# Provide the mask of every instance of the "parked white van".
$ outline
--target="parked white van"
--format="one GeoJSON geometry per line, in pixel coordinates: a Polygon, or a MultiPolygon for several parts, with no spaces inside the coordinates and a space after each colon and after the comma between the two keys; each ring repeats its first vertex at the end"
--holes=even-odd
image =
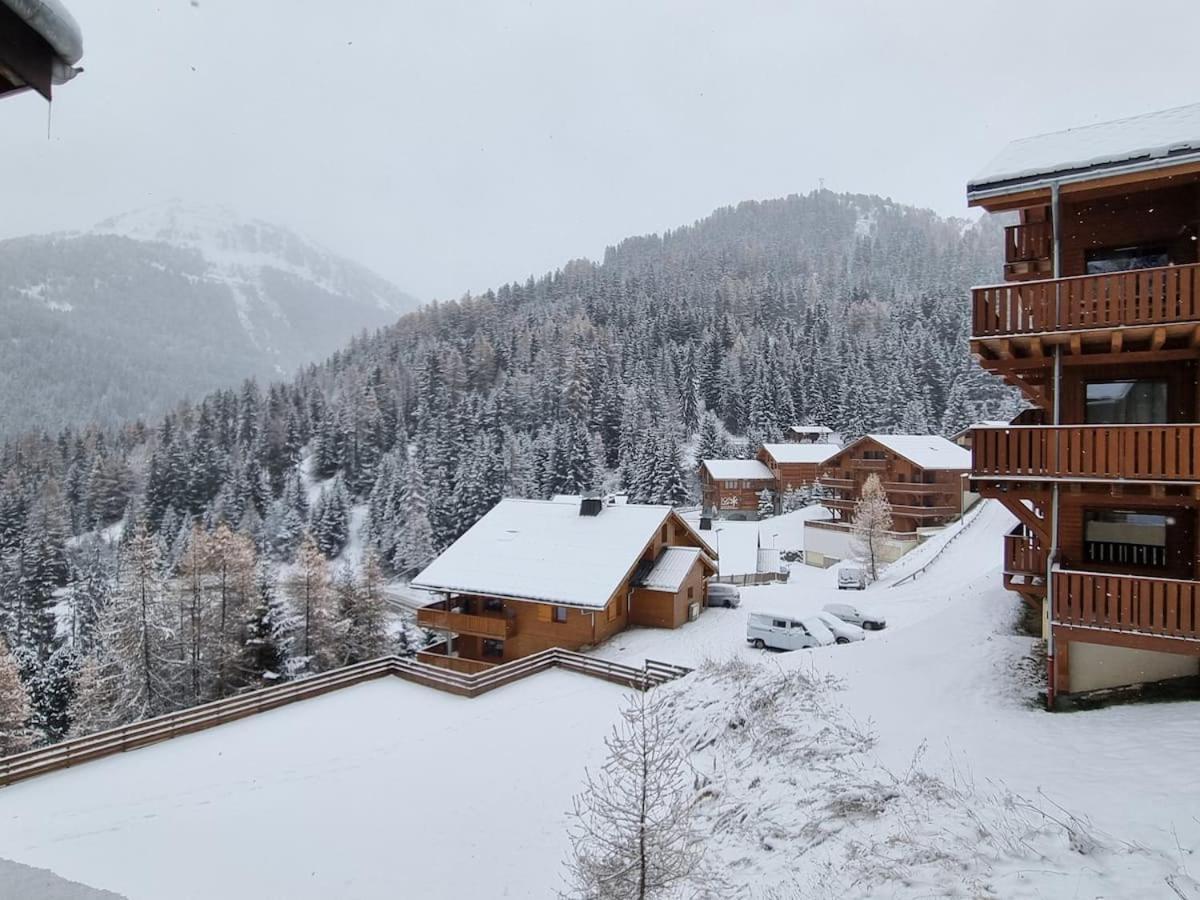
{"type": "Polygon", "coordinates": [[[837,573],[837,586],[839,590],[853,589],[858,590],[865,590],[867,586],[867,574],[865,568],[858,566],[842,566],[837,573]]]}
{"type": "Polygon", "coordinates": [[[826,625],[813,616],[798,617],[791,613],[771,612],[752,612],[748,619],[746,640],[754,647],[760,649],[768,647],[780,650],[793,650],[833,644],[836,638],[826,625]]]}

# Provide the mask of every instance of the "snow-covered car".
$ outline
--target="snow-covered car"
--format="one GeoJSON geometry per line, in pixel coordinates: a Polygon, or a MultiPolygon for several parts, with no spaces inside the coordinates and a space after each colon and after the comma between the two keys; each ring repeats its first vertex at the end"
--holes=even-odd
{"type": "Polygon", "coordinates": [[[834,635],[821,620],[812,615],[798,617],[790,613],[774,612],[754,612],[748,618],[746,640],[757,649],[769,648],[788,651],[833,644],[836,640],[834,635]]]}
{"type": "Polygon", "coordinates": [[[737,608],[740,604],[740,590],[732,584],[710,582],[707,587],[708,607],[722,607],[737,608]]]}
{"type": "Polygon", "coordinates": [[[836,643],[841,644],[864,640],[866,636],[864,629],[858,625],[841,619],[828,612],[823,611],[812,614],[825,624],[834,635],[836,643]]]}
{"type": "Polygon", "coordinates": [[[837,586],[839,590],[851,589],[864,591],[867,586],[867,574],[864,568],[856,566],[842,566],[837,573],[837,586]]]}
{"type": "Polygon", "coordinates": [[[846,622],[857,625],[866,630],[880,630],[886,627],[886,619],[883,615],[855,604],[843,603],[829,603],[824,606],[824,611],[846,622]]]}

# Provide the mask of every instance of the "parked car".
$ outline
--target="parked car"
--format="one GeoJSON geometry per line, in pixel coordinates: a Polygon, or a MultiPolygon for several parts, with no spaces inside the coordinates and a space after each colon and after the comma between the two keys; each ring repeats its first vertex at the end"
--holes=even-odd
{"type": "Polygon", "coordinates": [[[844,603],[831,603],[824,606],[824,611],[846,622],[857,625],[866,630],[880,630],[886,627],[886,618],[882,615],[854,604],[844,603]]]}
{"type": "Polygon", "coordinates": [[[839,590],[849,589],[864,590],[867,586],[867,574],[865,568],[856,566],[844,566],[838,569],[837,578],[837,586],[839,590]]]}
{"type": "Polygon", "coordinates": [[[866,636],[864,629],[860,626],[841,619],[829,612],[822,611],[812,614],[826,625],[833,634],[836,643],[841,644],[864,640],[866,636]]]}
{"type": "Polygon", "coordinates": [[[821,620],[812,615],[797,617],[789,613],[756,612],[750,614],[747,625],[747,641],[757,649],[770,648],[786,651],[834,644],[835,636],[821,620]]]}
{"type": "Polygon", "coordinates": [[[722,607],[737,608],[740,604],[740,592],[738,588],[731,584],[714,582],[710,582],[707,587],[708,595],[708,606],[713,607],[722,607]]]}

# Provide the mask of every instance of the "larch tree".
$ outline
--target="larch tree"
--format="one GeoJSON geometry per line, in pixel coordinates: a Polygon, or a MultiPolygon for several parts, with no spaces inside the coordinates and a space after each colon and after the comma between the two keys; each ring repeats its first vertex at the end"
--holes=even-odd
{"type": "Polygon", "coordinates": [[[860,498],[855,505],[853,516],[852,533],[857,556],[865,564],[870,578],[876,580],[882,565],[882,552],[893,523],[891,505],[876,473],[871,473],[865,481],[860,498]]]}
{"type": "Polygon", "coordinates": [[[33,742],[33,734],[29,726],[31,708],[28,693],[20,677],[19,664],[0,637],[0,757],[27,750],[33,742]]]}
{"type": "Polygon", "coordinates": [[[661,692],[640,691],[633,693],[620,721],[606,740],[607,760],[599,770],[587,772],[585,789],[574,798],[568,830],[571,846],[566,862],[567,896],[581,900],[647,900],[685,895],[712,883],[713,874],[704,863],[703,843],[693,824],[692,772],[672,726],[672,717],[661,692]]]}
{"type": "Polygon", "coordinates": [[[331,667],[336,649],[335,610],[327,562],[312,536],[306,533],[300,544],[292,574],[286,579],[285,590],[297,619],[298,632],[294,658],[294,668],[298,671],[318,671],[331,667]]]}

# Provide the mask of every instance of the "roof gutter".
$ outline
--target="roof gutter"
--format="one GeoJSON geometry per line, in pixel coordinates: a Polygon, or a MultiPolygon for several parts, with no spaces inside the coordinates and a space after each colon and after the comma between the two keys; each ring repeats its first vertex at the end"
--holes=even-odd
{"type": "Polygon", "coordinates": [[[969,202],[996,198],[1023,191],[1042,189],[1050,190],[1054,184],[1075,184],[1113,175],[1138,174],[1171,167],[1191,162],[1200,162],[1200,149],[1191,149],[1159,156],[1147,157],[1134,162],[1098,165],[1066,170],[1056,173],[1026,177],[1019,177],[982,183],[978,188],[972,183],[968,183],[967,198],[969,202]]]}
{"type": "Polygon", "coordinates": [[[0,0],[0,6],[5,7],[35,35],[46,43],[53,55],[50,64],[50,81],[54,84],[63,84],[83,70],[75,66],[83,56],[82,36],[78,23],[58,0],[0,0]]]}

